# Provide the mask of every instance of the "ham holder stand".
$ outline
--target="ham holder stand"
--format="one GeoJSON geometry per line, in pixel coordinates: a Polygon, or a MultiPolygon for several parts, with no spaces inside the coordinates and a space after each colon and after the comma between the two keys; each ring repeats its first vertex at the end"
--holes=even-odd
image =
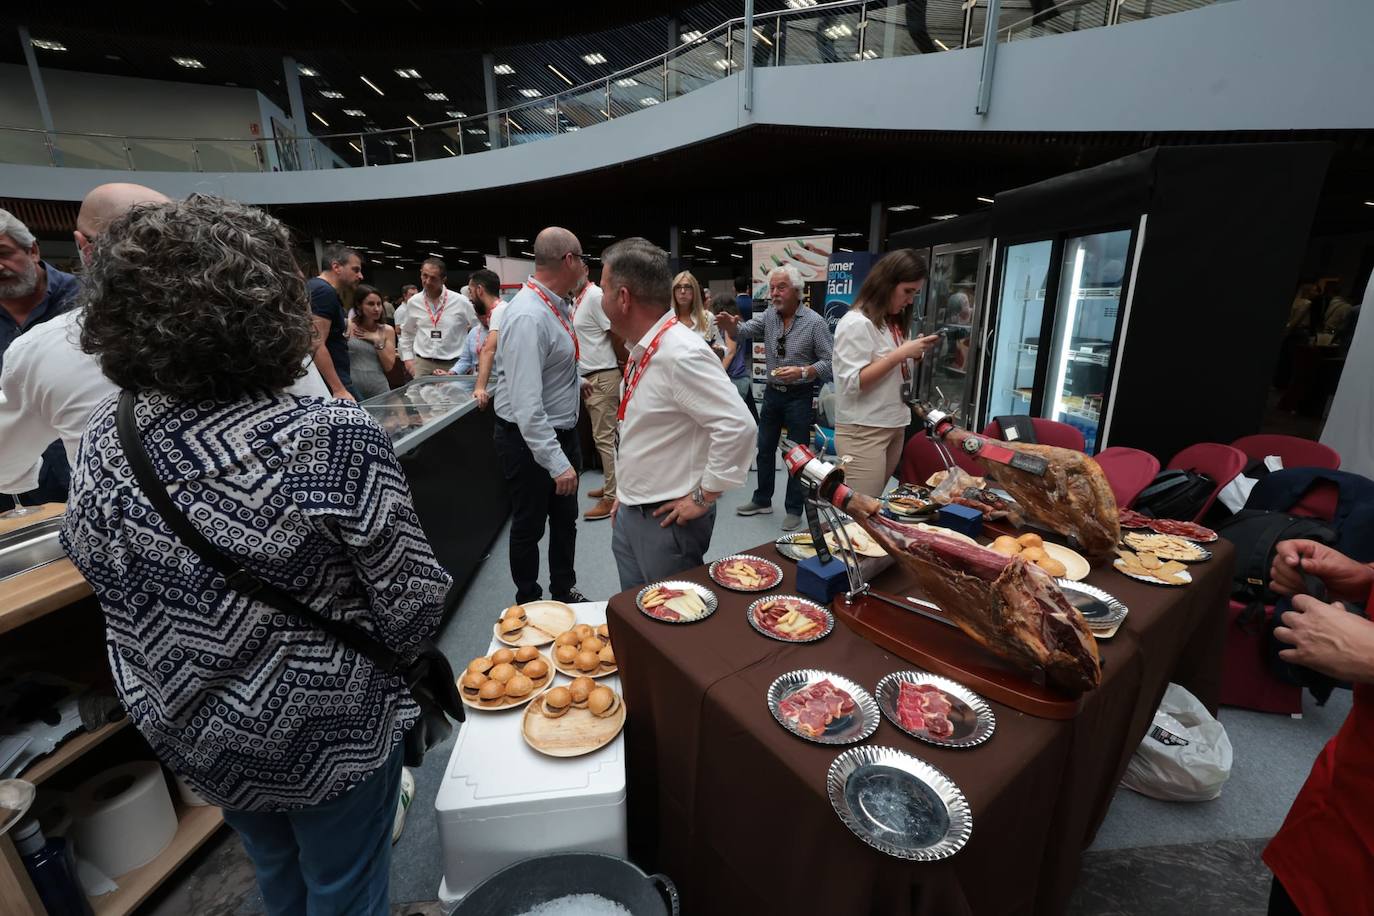
{"type": "MultiPolygon", "coordinates": [[[[832,561],[821,522],[834,533],[836,546],[844,558],[849,587],[831,601],[832,610],[858,635],[924,670],[954,679],[986,697],[1034,717],[1063,720],[1073,718],[1081,706],[1081,697],[1069,697],[1044,683],[1042,674],[1032,677],[983,648],[942,615],[940,607],[920,596],[896,596],[877,591],[865,580],[858,554],[845,529],[846,520],[839,510],[872,515],[871,499],[855,493],[844,481],[843,467],[821,460],[808,446],[783,440],[784,457],[789,473],[798,479],[805,490],[807,519],[820,568],[832,561]]],[[[1014,464],[1031,473],[1044,473],[1043,459],[1020,454],[981,437],[979,449],[969,452],[983,460],[1014,464]]],[[[937,435],[953,423],[948,415],[933,409],[921,413],[949,469],[956,467],[937,435]]]]}

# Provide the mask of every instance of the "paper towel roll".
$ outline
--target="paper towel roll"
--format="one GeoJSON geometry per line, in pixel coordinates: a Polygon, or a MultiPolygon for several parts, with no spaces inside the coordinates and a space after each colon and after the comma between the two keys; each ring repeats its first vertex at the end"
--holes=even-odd
{"type": "Polygon", "coordinates": [[[203,798],[179,775],[168,769],[168,774],[171,778],[182,803],[188,806],[208,806],[208,802],[203,798]]]}
{"type": "Polygon", "coordinates": [[[75,819],[70,834],[76,853],[107,875],[116,878],[151,861],[165,849],[176,833],[177,818],[161,767],[154,761],[136,761],[107,770],[79,786],[72,796],[72,808],[75,819]]]}

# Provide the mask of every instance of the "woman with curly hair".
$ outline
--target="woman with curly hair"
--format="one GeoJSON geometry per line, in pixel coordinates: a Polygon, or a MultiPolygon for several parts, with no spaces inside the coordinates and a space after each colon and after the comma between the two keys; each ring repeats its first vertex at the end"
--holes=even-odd
{"type": "MultiPolygon", "coordinates": [[[[260,209],[195,194],[186,201],[137,206],[111,224],[96,244],[85,282],[81,345],[115,386],[133,395],[135,427],[154,471],[199,534],[250,572],[329,618],[350,623],[408,660],[436,627],[451,579],[431,554],[389,437],[368,415],[349,402],[287,393],[313,343],[308,297],[285,227],[260,209]]],[[[98,406],[79,446],[62,543],[95,591],[105,616],[109,662],[122,703],[161,761],[215,805],[244,840],[269,913],[388,913],[390,844],[401,773],[402,738],[419,713],[406,684],[308,621],[282,613],[236,589],[178,538],[135,479],[116,431],[117,396],[98,406]]]]}
{"type": "Polygon", "coordinates": [[[725,352],[720,340],[714,315],[706,308],[699,282],[689,271],[682,271],[673,280],[673,300],[674,310],[680,323],[696,332],[720,355],[725,352]]]}

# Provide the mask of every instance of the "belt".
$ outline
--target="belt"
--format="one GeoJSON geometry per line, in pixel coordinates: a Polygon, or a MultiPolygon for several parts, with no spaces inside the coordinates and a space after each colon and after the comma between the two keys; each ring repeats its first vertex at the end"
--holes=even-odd
{"type": "Polygon", "coordinates": [[[585,379],[587,379],[599,374],[612,371],[620,371],[620,366],[615,366],[602,369],[593,370],[581,376],[585,379]]]}
{"type": "Polygon", "coordinates": [[[772,390],[782,393],[790,393],[799,392],[814,393],[814,383],[806,382],[795,385],[786,385],[775,383],[768,383],[767,387],[772,390]]]}

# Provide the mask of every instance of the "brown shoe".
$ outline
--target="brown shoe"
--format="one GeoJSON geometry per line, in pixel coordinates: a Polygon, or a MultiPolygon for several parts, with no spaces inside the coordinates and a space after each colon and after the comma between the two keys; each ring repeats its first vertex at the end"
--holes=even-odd
{"type": "Polygon", "coordinates": [[[587,496],[592,499],[600,499],[604,498],[605,494],[604,488],[598,488],[588,492],[587,496]]]}
{"type": "Polygon", "coordinates": [[[609,518],[614,504],[614,500],[608,498],[602,497],[595,505],[585,512],[583,516],[584,520],[599,520],[609,518]]]}

